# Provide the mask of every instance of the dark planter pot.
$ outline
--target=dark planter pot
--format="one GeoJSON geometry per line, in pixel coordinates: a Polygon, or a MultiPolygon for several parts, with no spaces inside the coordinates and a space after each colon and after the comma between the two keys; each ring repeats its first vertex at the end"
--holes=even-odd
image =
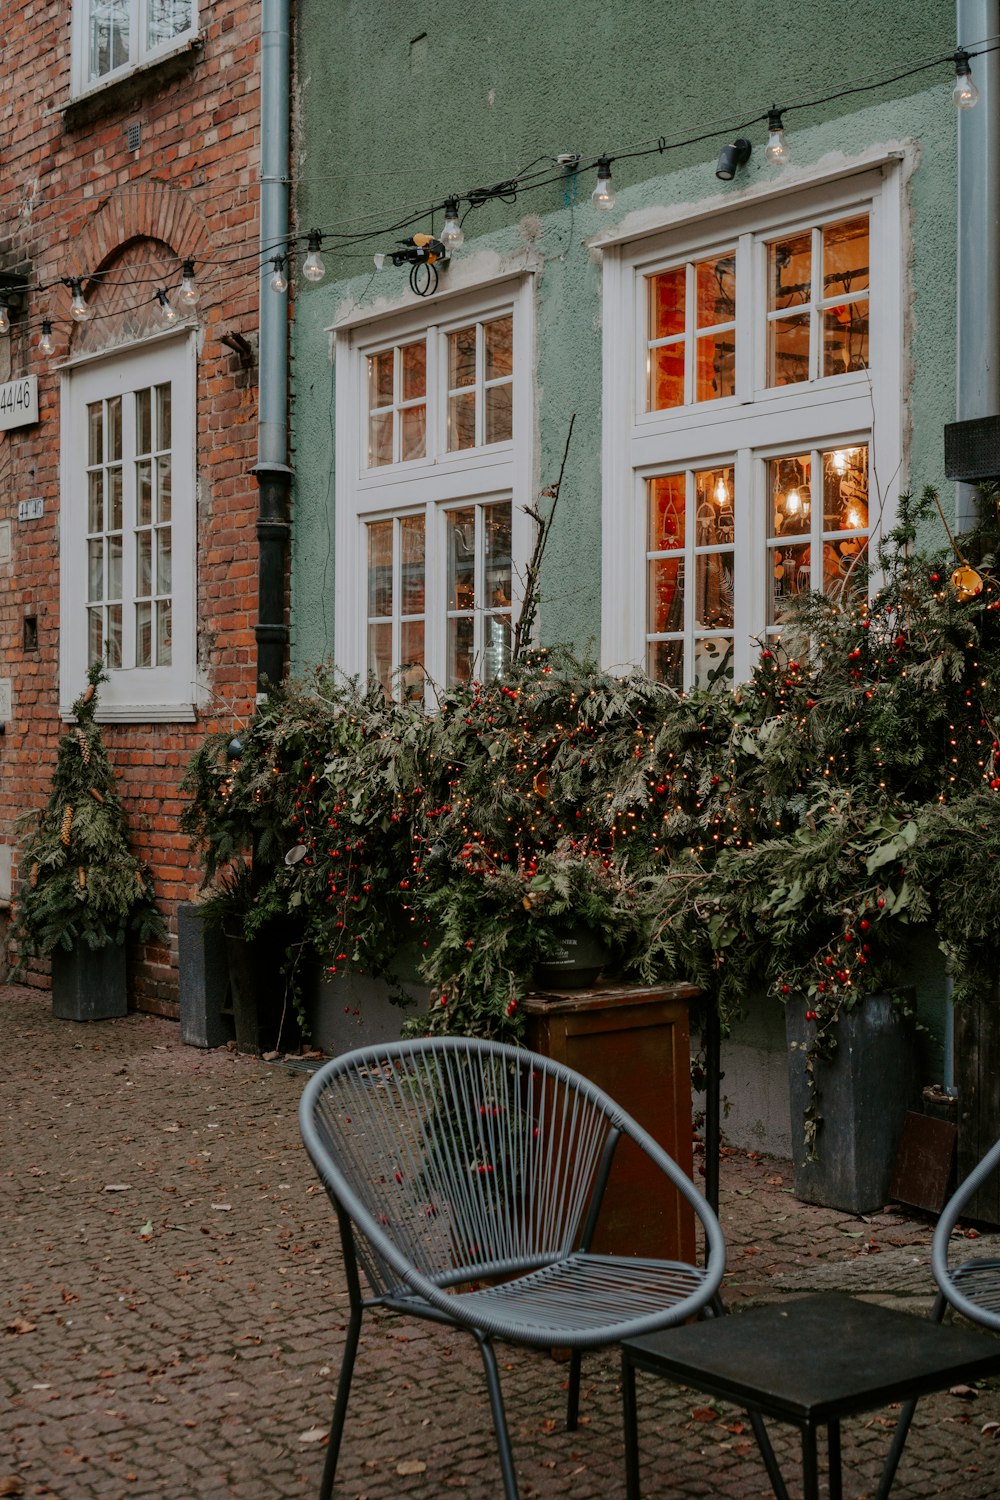
{"type": "Polygon", "coordinates": [[[227,932],[224,937],[232,1011],[238,1052],[254,1055],[278,1049],[289,1051],[301,1047],[302,1035],[294,1009],[285,1002],[286,984],[281,972],[287,945],[293,934],[280,923],[249,942],[244,938],[227,932]]]}
{"type": "Polygon", "coordinates": [[[568,929],[559,936],[550,956],[536,964],[534,977],[536,986],[541,989],[578,988],[589,988],[595,983],[609,959],[609,952],[600,937],[587,927],[577,926],[568,929]]]}
{"type": "Polygon", "coordinates": [[[179,988],[181,1040],[184,1044],[201,1048],[217,1048],[232,1040],[235,1032],[231,1003],[228,965],[224,938],[221,931],[206,922],[203,909],[197,903],[182,903],[178,909],[179,988]]]}
{"type": "Polygon", "coordinates": [[[852,1011],[843,1013],[837,1023],[837,1048],[831,1060],[816,1062],[817,1102],[822,1119],[817,1136],[817,1161],[807,1161],[804,1140],[804,1115],[810,1101],[805,1049],[815,1033],[815,1025],[805,1019],[806,1002],[797,999],[786,1002],[786,1031],[789,1048],[791,1127],[795,1195],[801,1200],[854,1213],[865,1213],[882,1207],[887,1200],[899,1141],[907,1110],[920,1107],[920,1079],[915,1028],[887,996],[868,996],[852,1011]]]}
{"type": "Polygon", "coordinates": [[[110,944],[95,950],[80,944],[71,950],[55,949],[51,956],[52,1008],[54,1017],[81,1022],[123,1017],[127,1014],[127,967],[125,946],[110,944]]]}

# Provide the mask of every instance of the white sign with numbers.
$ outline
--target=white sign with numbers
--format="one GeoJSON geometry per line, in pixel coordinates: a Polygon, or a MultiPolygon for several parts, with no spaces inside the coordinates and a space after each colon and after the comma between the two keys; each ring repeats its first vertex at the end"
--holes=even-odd
{"type": "Polygon", "coordinates": [[[36,376],[26,376],[0,384],[0,431],[5,431],[36,423],[38,419],[38,393],[36,376]]]}

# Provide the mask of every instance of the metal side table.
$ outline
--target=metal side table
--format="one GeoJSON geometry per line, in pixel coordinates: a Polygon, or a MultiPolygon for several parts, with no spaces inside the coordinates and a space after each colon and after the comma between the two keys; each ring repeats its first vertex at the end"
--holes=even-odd
{"type": "MultiPolygon", "coordinates": [[[[959,1380],[970,1381],[1000,1372],[1000,1338],[968,1329],[942,1325],[839,1294],[821,1294],[719,1317],[622,1343],[627,1498],[640,1500],[635,1378],[637,1369],[667,1377],[740,1407],[750,1415],[777,1499],[789,1500],[761,1419],[770,1417],[796,1425],[801,1431],[804,1494],[807,1500],[818,1500],[817,1428],[825,1425],[828,1435],[830,1500],[842,1500],[840,1421],[844,1417],[946,1388],[959,1380]]],[[[890,1492],[894,1469],[878,1488],[879,1500],[890,1492]]]]}

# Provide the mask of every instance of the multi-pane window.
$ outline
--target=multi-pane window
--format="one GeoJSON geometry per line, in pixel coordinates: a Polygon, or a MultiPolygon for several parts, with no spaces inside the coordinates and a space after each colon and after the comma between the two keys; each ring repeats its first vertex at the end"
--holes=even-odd
{"type": "Polygon", "coordinates": [[[768,529],[768,592],[767,625],[769,634],[778,632],[790,600],[802,592],[817,588],[832,598],[842,598],[847,590],[860,587],[858,565],[866,556],[869,517],[868,490],[868,443],[864,443],[820,451],[813,450],[767,461],[768,529]]]}
{"type": "Polygon", "coordinates": [[[382,350],[368,357],[368,467],[376,467],[424,458],[426,454],[427,373],[425,339],[382,350]]]}
{"type": "Polygon", "coordinates": [[[733,395],[735,388],[736,304],[735,249],[727,248],[706,260],[683,263],[647,277],[648,410],[661,410],[733,395]]]}
{"type": "Polygon", "coordinates": [[[734,614],[734,470],[730,464],[703,470],[689,470],[647,479],[648,550],[647,555],[647,668],[652,676],[681,689],[692,674],[686,670],[685,642],[691,642],[694,686],[707,687],[732,678],[734,614]]]}
{"type": "Polygon", "coordinates": [[[74,19],[76,61],[75,82],[78,91],[94,86],[146,61],[151,61],[194,32],[197,19],[197,0],[74,0],[74,19]]]}
{"type": "Polygon", "coordinates": [[[863,585],[869,538],[892,510],[901,470],[902,231],[899,177],[889,166],[725,212],[700,223],[605,250],[605,455],[602,656],[609,666],[640,661],[651,675],[683,690],[747,678],[761,639],[779,634],[791,599],[811,587],[845,600],[863,585]],[[869,512],[877,493],[881,513],[869,512]]]}
{"type": "Polygon", "coordinates": [[[447,544],[447,686],[467,682],[477,676],[490,680],[503,674],[509,664],[511,639],[512,573],[511,536],[511,504],[509,500],[457,507],[446,511],[447,544]]]}
{"type": "Polygon", "coordinates": [[[102,663],[111,669],[172,665],[171,396],[170,384],[160,384],[88,404],[87,640],[90,663],[102,663]],[[126,620],[124,562],[126,555],[134,565],[134,587],[131,593],[132,620],[126,620]],[[134,482],[126,482],[129,464],[134,482]]]}
{"type": "Polygon", "coordinates": [[[368,610],[367,627],[367,675],[377,677],[388,697],[422,698],[424,690],[426,575],[425,520],[422,512],[367,523],[368,610]]]}
{"type": "Polygon", "coordinates": [[[194,694],[194,437],[193,356],[188,339],[179,339],[83,366],[65,376],[61,544],[62,613],[61,654],[64,702],[71,703],[90,664],[102,663],[111,676],[102,696],[102,709],[114,717],[190,717],[194,694]]]}
{"type": "Polygon", "coordinates": [[[780,386],[864,370],[868,364],[869,318],[869,216],[861,215],[771,242],[767,247],[767,385],[780,386]]]}
{"type": "Polygon", "coordinates": [[[488,296],[467,296],[434,308],[440,320],[422,324],[416,311],[388,323],[366,325],[338,337],[336,650],[340,666],[379,682],[388,696],[433,700],[437,689],[501,675],[509,665],[521,567],[530,545],[530,523],[525,516],[531,485],[530,386],[523,372],[530,369],[528,302],[521,288],[488,296]],[[363,598],[357,580],[365,578],[363,598]]]}
{"type": "Polygon", "coordinates": [[[447,384],[447,445],[450,452],[510,440],[512,432],[513,358],[512,316],[507,316],[453,330],[447,336],[448,365],[447,384]]]}

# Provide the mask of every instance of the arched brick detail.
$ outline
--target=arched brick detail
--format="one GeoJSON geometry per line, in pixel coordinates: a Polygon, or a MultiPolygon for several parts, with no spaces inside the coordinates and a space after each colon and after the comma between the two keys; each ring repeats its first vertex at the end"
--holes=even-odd
{"type": "Polygon", "coordinates": [[[99,270],[126,245],[138,239],[159,241],[169,246],[179,258],[205,259],[211,251],[211,241],[205,220],[192,205],[186,194],[161,182],[145,179],[122,187],[96,212],[81,235],[75,248],[76,273],[84,278],[99,270]]]}

